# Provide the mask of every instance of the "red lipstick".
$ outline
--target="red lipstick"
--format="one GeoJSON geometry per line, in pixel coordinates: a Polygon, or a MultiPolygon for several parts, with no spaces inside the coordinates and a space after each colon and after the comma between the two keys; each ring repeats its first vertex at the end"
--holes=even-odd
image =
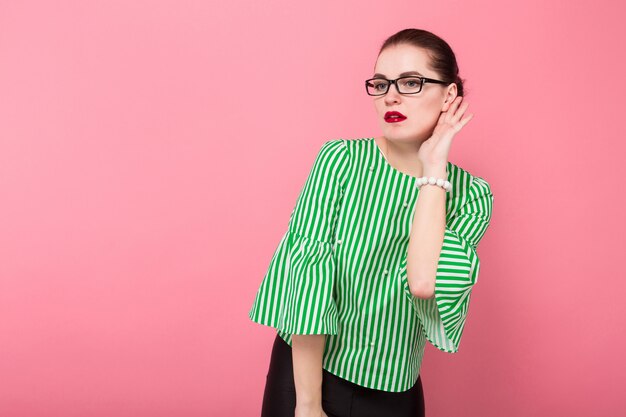
{"type": "Polygon", "coordinates": [[[385,113],[384,118],[386,122],[393,123],[402,121],[408,118],[399,112],[395,111],[390,111],[385,113]]]}

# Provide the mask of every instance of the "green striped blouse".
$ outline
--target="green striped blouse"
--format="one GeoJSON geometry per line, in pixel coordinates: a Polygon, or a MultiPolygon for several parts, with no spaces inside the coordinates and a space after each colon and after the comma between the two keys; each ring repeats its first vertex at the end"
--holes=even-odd
{"type": "Polygon", "coordinates": [[[364,387],[393,392],[407,391],[418,379],[426,339],[443,352],[457,352],[467,315],[471,291],[478,279],[479,263],[476,248],[487,228],[492,215],[493,195],[488,182],[447,161],[446,169],[452,188],[446,195],[446,229],[437,269],[434,299],[421,299],[413,296],[409,290],[406,272],[406,258],[414,210],[419,191],[415,186],[416,178],[398,171],[389,164],[373,138],[331,139],[322,145],[290,217],[287,230],[277,246],[248,315],[252,321],[276,328],[278,335],[291,345],[291,334],[327,334],[322,367],[329,372],[364,387]]]}

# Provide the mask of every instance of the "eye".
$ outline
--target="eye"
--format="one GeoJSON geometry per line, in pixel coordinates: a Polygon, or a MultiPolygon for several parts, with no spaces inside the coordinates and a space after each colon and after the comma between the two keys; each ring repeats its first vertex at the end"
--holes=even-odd
{"type": "Polygon", "coordinates": [[[402,83],[405,87],[410,88],[418,88],[420,85],[420,79],[416,78],[408,78],[403,80],[402,79],[402,83]]]}
{"type": "Polygon", "coordinates": [[[387,82],[385,81],[374,81],[369,84],[376,90],[382,90],[386,89],[386,86],[387,82]]]}

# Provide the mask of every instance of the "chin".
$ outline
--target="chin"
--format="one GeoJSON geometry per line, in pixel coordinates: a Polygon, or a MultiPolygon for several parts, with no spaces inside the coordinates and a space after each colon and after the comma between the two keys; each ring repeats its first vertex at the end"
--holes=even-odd
{"type": "Polygon", "coordinates": [[[404,126],[397,128],[387,126],[383,126],[383,134],[387,139],[400,142],[415,142],[417,141],[422,142],[428,139],[432,134],[432,129],[428,130],[420,129],[412,129],[408,126],[404,126]]]}
{"type": "Polygon", "coordinates": [[[386,138],[393,141],[402,142],[414,142],[419,135],[415,132],[407,129],[383,129],[383,133],[386,138]]]}

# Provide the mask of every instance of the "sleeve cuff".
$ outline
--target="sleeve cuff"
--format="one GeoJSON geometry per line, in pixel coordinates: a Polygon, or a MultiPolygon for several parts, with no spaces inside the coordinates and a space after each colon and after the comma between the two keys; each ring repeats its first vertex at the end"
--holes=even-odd
{"type": "Polygon", "coordinates": [[[414,310],[421,322],[426,338],[436,347],[445,352],[453,353],[458,351],[460,341],[465,324],[470,300],[471,290],[477,281],[480,263],[474,248],[454,231],[446,227],[442,249],[438,264],[435,285],[435,296],[430,299],[421,299],[411,294],[408,283],[406,271],[406,256],[401,263],[400,273],[405,295],[409,298],[414,310]]]}
{"type": "Polygon", "coordinates": [[[289,334],[337,334],[338,314],[334,293],[336,266],[331,243],[316,241],[288,230],[281,240],[273,256],[265,277],[258,291],[248,316],[252,321],[272,327],[289,334]]]}

